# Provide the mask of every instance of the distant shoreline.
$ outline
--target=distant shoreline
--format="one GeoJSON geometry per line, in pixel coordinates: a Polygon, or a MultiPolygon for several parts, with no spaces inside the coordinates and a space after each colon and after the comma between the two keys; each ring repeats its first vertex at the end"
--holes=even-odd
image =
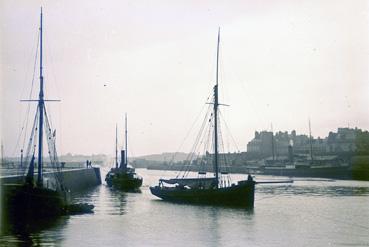
{"type": "MultiPolygon", "coordinates": [[[[345,167],[312,168],[292,169],[265,169],[254,167],[240,166],[228,167],[227,172],[231,174],[246,174],[269,175],[289,177],[300,177],[323,178],[346,180],[369,181],[369,164],[366,162],[361,162],[357,163],[354,159],[354,165],[345,167]]],[[[158,164],[154,164],[147,166],[142,166],[135,164],[135,168],[145,168],[149,170],[179,171],[184,170],[195,172],[198,172],[199,170],[198,166],[192,165],[182,166],[176,165],[158,164]]],[[[204,172],[211,173],[213,172],[213,168],[208,166],[201,170],[204,172]]]]}

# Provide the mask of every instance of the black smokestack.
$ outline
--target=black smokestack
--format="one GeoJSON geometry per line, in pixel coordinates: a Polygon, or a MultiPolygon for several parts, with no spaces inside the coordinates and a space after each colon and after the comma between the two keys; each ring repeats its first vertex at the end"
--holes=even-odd
{"type": "Polygon", "coordinates": [[[125,169],[127,168],[127,164],[125,162],[126,158],[125,160],[125,150],[121,150],[121,157],[120,168],[125,169]]]}

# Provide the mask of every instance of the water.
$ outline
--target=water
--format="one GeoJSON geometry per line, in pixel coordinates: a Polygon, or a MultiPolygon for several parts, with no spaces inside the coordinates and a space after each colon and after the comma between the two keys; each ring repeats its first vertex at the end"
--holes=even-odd
{"type": "MultiPolygon", "coordinates": [[[[241,209],[207,206],[200,206],[177,204],[161,201],[150,194],[149,186],[156,184],[160,177],[172,177],[176,172],[136,169],[145,178],[141,193],[125,193],[113,190],[104,185],[74,196],[74,201],[93,203],[95,207],[95,214],[68,216],[46,222],[40,222],[27,226],[2,225],[1,229],[0,246],[138,246],[299,246],[369,246],[369,182],[300,179],[291,185],[256,185],[255,208],[251,211],[241,209]]],[[[275,179],[278,177],[264,176],[256,176],[257,180],[275,179]]],[[[246,179],[246,175],[233,175],[233,180],[246,179]]]]}

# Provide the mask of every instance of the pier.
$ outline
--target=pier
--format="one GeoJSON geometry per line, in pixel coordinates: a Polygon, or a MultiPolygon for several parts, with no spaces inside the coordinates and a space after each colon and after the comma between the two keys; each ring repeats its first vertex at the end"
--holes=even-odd
{"type": "MultiPolygon", "coordinates": [[[[64,182],[65,186],[72,191],[76,191],[85,189],[100,185],[101,183],[101,175],[99,167],[94,167],[92,168],[77,168],[63,169],[61,172],[64,182]]],[[[9,175],[0,177],[0,184],[2,187],[6,184],[19,184],[23,182],[24,176],[22,175],[9,175]]],[[[46,180],[53,177],[54,172],[44,172],[44,176],[46,180]]],[[[35,174],[35,178],[37,178],[37,174],[35,174]]]]}

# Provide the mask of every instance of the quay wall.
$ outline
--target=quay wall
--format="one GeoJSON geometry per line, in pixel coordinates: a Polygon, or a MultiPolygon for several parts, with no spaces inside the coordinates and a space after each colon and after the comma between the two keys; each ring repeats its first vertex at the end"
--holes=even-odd
{"type": "MultiPolygon", "coordinates": [[[[69,169],[63,170],[61,173],[66,187],[72,191],[76,191],[85,189],[96,186],[101,184],[101,177],[100,168],[96,167],[95,168],[91,168],[69,169]]],[[[7,184],[20,184],[23,180],[23,176],[13,175],[8,175],[10,176],[0,177],[0,185],[7,184]]],[[[52,178],[54,172],[44,172],[44,179],[52,178]]],[[[34,178],[37,179],[37,173],[34,178]]]]}
{"type": "Polygon", "coordinates": [[[86,189],[92,187],[96,186],[101,184],[101,181],[100,168],[85,168],[83,169],[71,170],[67,170],[63,172],[62,173],[63,179],[65,184],[67,188],[73,191],[86,189]]]}

